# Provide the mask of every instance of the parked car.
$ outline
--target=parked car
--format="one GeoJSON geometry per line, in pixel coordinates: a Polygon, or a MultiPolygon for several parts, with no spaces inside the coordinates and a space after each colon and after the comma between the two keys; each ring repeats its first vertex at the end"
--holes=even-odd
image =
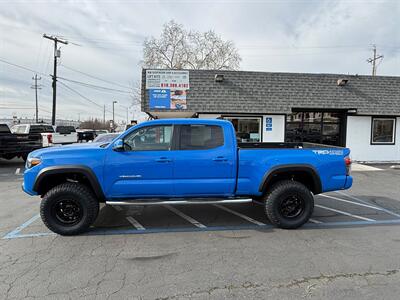
{"type": "Polygon", "coordinates": [[[104,133],[106,134],[101,134],[96,137],[93,141],[95,143],[109,143],[113,140],[118,136],[121,134],[119,133],[104,133]]]}
{"type": "Polygon", "coordinates": [[[52,125],[44,124],[19,124],[15,125],[11,128],[12,132],[18,135],[24,134],[42,136],[42,147],[46,147],[55,145],[59,145],[75,143],[77,142],[77,134],[75,128],[72,126],[55,126],[55,129],[52,125]]]}
{"type": "Polygon", "coordinates": [[[115,130],[115,132],[123,132],[134,126],[136,126],[136,124],[126,124],[118,126],[115,130]]]}
{"type": "Polygon", "coordinates": [[[45,124],[17,124],[19,125],[14,125],[11,129],[11,131],[15,134],[20,136],[24,136],[28,135],[32,138],[37,138],[41,139],[42,147],[46,147],[53,146],[53,139],[54,129],[51,125],[45,124]]]}
{"type": "Polygon", "coordinates": [[[15,157],[19,157],[25,160],[30,152],[34,150],[38,149],[42,147],[42,136],[32,135],[27,134],[25,135],[18,135],[11,133],[11,132],[7,124],[0,124],[0,158],[11,159],[15,157]]]}
{"type": "Polygon", "coordinates": [[[70,144],[78,142],[78,134],[74,126],[70,126],[60,125],[55,127],[55,132],[57,133],[53,135],[53,144],[70,144]]]}
{"type": "Polygon", "coordinates": [[[104,129],[99,129],[101,130],[95,130],[96,136],[103,134],[105,134],[109,133],[109,131],[104,129]]]}
{"type": "Polygon", "coordinates": [[[187,204],[243,202],[250,197],[264,204],[266,215],[272,224],[282,228],[298,228],[308,221],[313,212],[314,204],[313,195],[325,192],[350,188],[353,180],[349,173],[351,161],[349,157],[350,150],[346,148],[306,143],[251,143],[237,144],[233,126],[229,121],[221,120],[191,119],[163,120],[146,121],[123,133],[109,145],[94,143],[72,147],[37,150],[29,154],[24,179],[23,190],[30,195],[40,195],[42,199],[40,211],[43,222],[51,231],[64,235],[78,234],[87,230],[97,217],[100,202],[113,205],[138,205],[176,203],[187,204]]]}
{"type": "Polygon", "coordinates": [[[77,129],[78,137],[78,142],[83,142],[83,141],[87,142],[92,141],[97,137],[96,132],[95,130],[87,129],[79,129],[78,131],[77,129]]]}

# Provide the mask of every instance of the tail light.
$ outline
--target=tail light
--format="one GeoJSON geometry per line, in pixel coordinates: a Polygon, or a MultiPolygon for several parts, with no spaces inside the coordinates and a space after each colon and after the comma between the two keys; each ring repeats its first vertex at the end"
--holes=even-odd
{"type": "Polygon", "coordinates": [[[346,168],[346,175],[349,175],[350,174],[351,166],[352,162],[350,157],[346,156],[344,159],[345,164],[346,168]]]}
{"type": "Polygon", "coordinates": [[[52,137],[53,139],[52,134],[48,134],[47,137],[48,144],[52,144],[53,142],[52,137]]]}

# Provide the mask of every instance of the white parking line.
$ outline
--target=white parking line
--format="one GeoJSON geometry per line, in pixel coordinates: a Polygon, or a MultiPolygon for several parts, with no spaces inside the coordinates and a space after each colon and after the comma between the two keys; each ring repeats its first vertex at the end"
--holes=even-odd
{"type": "Polygon", "coordinates": [[[130,216],[126,217],[126,219],[138,230],[146,230],[145,227],[142,226],[137,220],[130,216]]]}
{"type": "Polygon", "coordinates": [[[225,207],[221,205],[215,204],[214,205],[214,206],[226,211],[230,213],[240,217],[246,220],[259,226],[264,226],[265,224],[263,223],[253,219],[245,215],[238,212],[225,207]]]}
{"type": "Polygon", "coordinates": [[[208,227],[204,225],[199,222],[191,217],[187,215],[175,208],[169,205],[164,205],[164,207],[173,212],[184,219],[191,223],[197,227],[202,228],[206,228],[208,227]]]}
{"type": "Polygon", "coordinates": [[[15,172],[15,175],[19,175],[20,173],[20,168],[17,168],[15,172]]]}
{"type": "Polygon", "coordinates": [[[376,220],[360,216],[356,215],[350,213],[335,209],[327,207],[320,205],[314,205],[317,207],[328,210],[342,214],[348,216],[359,219],[366,221],[375,222],[376,220]]]}
{"type": "Polygon", "coordinates": [[[114,207],[117,211],[122,211],[122,208],[120,206],[116,205],[112,207],[114,207]]]}
{"type": "MultiPolygon", "coordinates": [[[[369,204],[368,202],[364,200],[346,193],[339,191],[334,192],[338,194],[339,194],[354,200],[359,201],[356,203],[361,202],[368,205],[369,204]]],[[[397,217],[400,218],[400,214],[395,213],[391,211],[381,207],[376,206],[375,205],[376,209],[380,209],[380,210],[389,214],[397,217]]],[[[355,202],[352,203],[356,204],[355,202]]]]}
{"type": "Polygon", "coordinates": [[[384,209],[374,206],[360,203],[351,201],[336,197],[328,195],[321,194],[317,196],[320,196],[344,202],[360,206],[373,209],[375,210],[384,211],[384,209]]]}
{"type": "Polygon", "coordinates": [[[314,219],[310,218],[309,220],[311,223],[320,224],[324,222],[314,219]]]}

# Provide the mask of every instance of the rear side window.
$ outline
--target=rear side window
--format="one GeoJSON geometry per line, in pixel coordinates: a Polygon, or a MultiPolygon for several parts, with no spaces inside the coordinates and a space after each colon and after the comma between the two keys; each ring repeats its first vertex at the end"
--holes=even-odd
{"type": "Polygon", "coordinates": [[[0,124],[0,133],[10,133],[10,129],[9,129],[8,125],[4,124],[0,124]]]}
{"type": "Polygon", "coordinates": [[[69,134],[73,132],[76,132],[75,128],[72,126],[57,126],[56,128],[56,132],[58,133],[65,134],[69,134]]]}
{"type": "Polygon", "coordinates": [[[181,125],[180,128],[180,141],[179,150],[195,150],[210,149],[218,147],[224,145],[224,141],[223,130],[220,126],[214,125],[181,125]]]}
{"type": "Polygon", "coordinates": [[[17,126],[13,127],[13,131],[18,134],[24,134],[27,127],[26,125],[19,125],[21,126],[17,126]]]}
{"type": "Polygon", "coordinates": [[[29,133],[54,133],[54,130],[52,126],[50,125],[31,125],[29,133]]]}

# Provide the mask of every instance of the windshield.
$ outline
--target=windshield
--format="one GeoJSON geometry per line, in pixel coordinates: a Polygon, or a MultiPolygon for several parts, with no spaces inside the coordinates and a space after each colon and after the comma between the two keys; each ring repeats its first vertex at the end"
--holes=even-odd
{"type": "Polygon", "coordinates": [[[102,134],[97,137],[93,142],[109,143],[119,135],[120,134],[116,134],[112,133],[114,134],[102,134]]]}

